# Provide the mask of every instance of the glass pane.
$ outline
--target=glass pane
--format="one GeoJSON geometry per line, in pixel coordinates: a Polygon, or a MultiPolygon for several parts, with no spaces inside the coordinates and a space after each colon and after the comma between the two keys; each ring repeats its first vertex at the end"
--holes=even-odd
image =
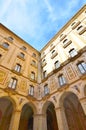
{"type": "Polygon", "coordinates": [[[78,67],[80,71],[82,74],[86,72],[85,71],[81,63],[80,65],[79,63],[78,67]]]}
{"type": "Polygon", "coordinates": [[[85,71],[86,71],[86,63],[84,62],[82,62],[82,65],[85,71]]]}

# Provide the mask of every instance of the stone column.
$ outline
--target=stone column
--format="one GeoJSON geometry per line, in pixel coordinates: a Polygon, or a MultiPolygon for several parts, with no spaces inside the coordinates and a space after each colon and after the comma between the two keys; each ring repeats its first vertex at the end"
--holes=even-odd
{"type": "Polygon", "coordinates": [[[86,98],[82,98],[84,99],[80,101],[82,107],[85,114],[86,116],[86,98]]]}
{"type": "Polygon", "coordinates": [[[47,124],[46,119],[46,115],[42,114],[36,114],[35,113],[34,118],[33,130],[47,130],[47,124]]]}
{"type": "Polygon", "coordinates": [[[19,111],[15,110],[13,113],[11,120],[10,126],[9,130],[18,130],[20,121],[21,111],[19,111]]]}
{"type": "Polygon", "coordinates": [[[57,121],[58,126],[59,130],[69,130],[68,127],[67,122],[63,108],[62,110],[61,107],[57,107],[59,108],[55,108],[56,115],[57,121]]]}

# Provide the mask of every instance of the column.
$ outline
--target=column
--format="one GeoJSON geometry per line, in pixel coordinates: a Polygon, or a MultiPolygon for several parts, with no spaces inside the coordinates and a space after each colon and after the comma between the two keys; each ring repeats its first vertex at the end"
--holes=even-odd
{"type": "Polygon", "coordinates": [[[18,110],[14,111],[12,117],[9,130],[18,130],[19,126],[20,119],[21,113],[21,111],[16,111],[18,110]]]}
{"type": "Polygon", "coordinates": [[[36,114],[35,113],[34,118],[33,130],[47,130],[47,124],[46,115],[42,114],[36,114]]]}
{"type": "Polygon", "coordinates": [[[80,101],[82,107],[85,114],[86,116],[86,98],[84,98],[84,99],[80,101]]]}
{"type": "Polygon", "coordinates": [[[61,107],[57,107],[59,108],[55,108],[56,115],[57,119],[57,122],[59,130],[69,130],[68,127],[67,122],[63,108],[62,110],[61,107]]]}

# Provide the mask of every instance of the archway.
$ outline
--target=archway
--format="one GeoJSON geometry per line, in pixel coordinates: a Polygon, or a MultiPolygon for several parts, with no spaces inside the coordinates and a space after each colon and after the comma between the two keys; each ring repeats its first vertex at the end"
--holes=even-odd
{"type": "Polygon", "coordinates": [[[58,126],[56,116],[54,104],[51,102],[47,102],[45,103],[43,108],[45,113],[46,113],[47,121],[47,130],[58,130],[58,126]]]}
{"type": "Polygon", "coordinates": [[[63,105],[66,117],[69,129],[70,130],[86,130],[86,118],[84,112],[80,103],[76,95],[70,92],[66,94],[65,93],[65,97],[63,94],[64,99],[63,100],[63,105]]]}
{"type": "Polygon", "coordinates": [[[2,98],[0,98],[0,130],[9,130],[11,119],[13,111],[13,104],[12,103],[8,98],[4,97],[2,98]]]}
{"type": "Polygon", "coordinates": [[[25,104],[22,109],[21,118],[20,119],[19,130],[33,130],[33,112],[34,114],[32,107],[30,105],[26,104],[25,104]]]}

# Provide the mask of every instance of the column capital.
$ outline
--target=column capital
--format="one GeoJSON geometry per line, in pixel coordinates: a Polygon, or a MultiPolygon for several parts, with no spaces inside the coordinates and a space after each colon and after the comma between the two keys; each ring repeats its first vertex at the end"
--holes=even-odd
{"type": "Polygon", "coordinates": [[[61,109],[60,105],[59,107],[53,109],[57,110],[56,111],[61,109]]]}
{"type": "Polygon", "coordinates": [[[35,116],[40,117],[46,117],[46,114],[34,114],[33,117],[37,117],[35,116]]]}

